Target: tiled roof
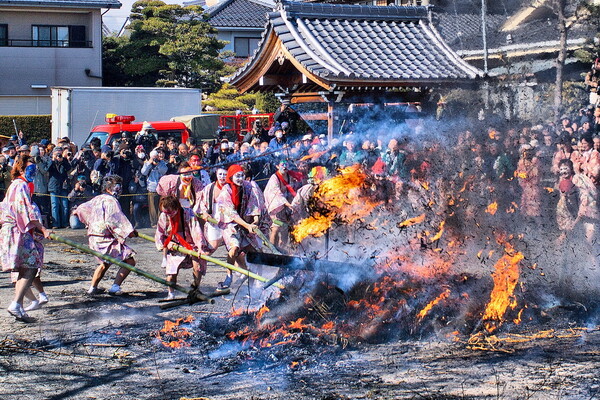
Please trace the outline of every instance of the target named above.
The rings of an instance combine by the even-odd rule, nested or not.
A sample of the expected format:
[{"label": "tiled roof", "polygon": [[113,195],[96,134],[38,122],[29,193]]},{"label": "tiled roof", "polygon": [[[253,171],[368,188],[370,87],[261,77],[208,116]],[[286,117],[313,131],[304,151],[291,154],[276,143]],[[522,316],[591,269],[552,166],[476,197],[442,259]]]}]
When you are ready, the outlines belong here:
[{"label": "tiled roof", "polygon": [[264,28],[266,20],[266,14],[272,11],[275,6],[275,4],[267,0],[262,1],[254,0],[226,0],[205,10],[210,16],[208,20],[211,25],[217,27],[239,27]]},{"label": "tiled roof", "polygon": [[123,5],[119,1],[115,0],[0,0],[0,6],[27,6],[58,7],[81,8],[119,8]]},{"label": "tiled roof", "polygon": [[311,73],[320,78],[332,82],[348,81],[377,82],[387,81],[420,82],[433,82],[454,79],[473,79],[480,75],[480,71],[465,62],[445,44],[435,29],[429,22],[426,7],[387,7],[287,2],[283,1],[277,10],[269,14],[267,31],[259,48],[252,59],[232,80],[234,84],[237,78],[245,74],[261,56],[261,52],[271,33],[275,34],[289,53]]},{"label": "tiled roof", "polygon": [[[555,17],[551,19],[545,18],[535,19],[521,23],[514,30],[502,31],[503,26],[509,16],[500,14],[488,14],[486,18],[487,36],[487,45],[489,49],[496,49],[509,45],[528,45],[533,47],[548,41],[558,41],[559,35]],[[483,50],[483,41],[481,29],[482,23],[480,14],[474,13],[456,13],[448,9],[434,13],[434,22],[440,34],[449,45],[456,51],[460,53],[464,51]],[[593,37],[594,33],[583,27],[575,25],[569,32],[569,39]]]}]

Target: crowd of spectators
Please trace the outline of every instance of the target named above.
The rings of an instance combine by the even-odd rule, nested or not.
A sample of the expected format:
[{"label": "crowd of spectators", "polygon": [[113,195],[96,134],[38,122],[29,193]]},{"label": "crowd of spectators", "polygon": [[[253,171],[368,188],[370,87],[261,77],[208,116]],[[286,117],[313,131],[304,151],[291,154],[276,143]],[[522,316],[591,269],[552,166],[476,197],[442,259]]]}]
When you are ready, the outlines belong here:
[{"label": "crowd of spectators", "polygon": [[[397,135],[376,137],[355,131],[336,136],[329,144],[326,135],[317,135],[310,129],[290,138],[287,123],[277,123],[268,130],[257,126],[240,140],[234,142],[226,140],[196,143],[192,137],[184,144],[174,138],[158,139],[143,128],[136,136],[126,133],[107,145],[95,140],[79,149],[66,137],[53,144],[48,140],[27,144],[25,135],[14,135],[2,150],[0,157],[0,197],[10,182],[10,170],[17,154],[30,154],[37,165],[34,200],[48,218],[46,226],[58,229],[67,227],[83,229],[83,224],[70,211],[99,193],[102,177],[109,175],[120,175],[123,180],[123,193],[119,200],[123,210],[136,228],[155,226],[159,215],[157,187],[162,176],[178,173],[182,168],[191,169],[205,186],[214,181],[217,168],[239,163],[244,166],[247,178],[255,181],[263,191],[280,159],[290,160],[290,170],[299,170],[306,177],[313,166],[325,166],[330,175],[344,167],[359,164],[374,175],[388,182],[387,202],[420,189],[414,182],[428,181],[433,184],[438,193],[459,192],[467,186],[474,199],[465,208],[465,215],[474,212],[473,208],[495,200],[504,208],[516,205],[517,213],[528,219],[549,217],[555,221],[558,196],[545,196],[553,187],[557,195],[580,185],[561,183],[565,178],[561,173],[561,162],[566,159],[572,163],[572,175],[585,176],[595,186],[600,184],[600,108],[589,105],[579,111],[578,115],[564,116],[559,124],[522,125],[518,127],[487,126],[453,132],[449,135],[433,135],[426,122],[412,131]],[[583,194],[579,193],[576,208],[571,204],[566,210],[577,217],[579,210],[596,206],[596,191],[592,195],[593,199],[582,205]],[[583,223],[600,216],[588,211],[577,220]]]}]

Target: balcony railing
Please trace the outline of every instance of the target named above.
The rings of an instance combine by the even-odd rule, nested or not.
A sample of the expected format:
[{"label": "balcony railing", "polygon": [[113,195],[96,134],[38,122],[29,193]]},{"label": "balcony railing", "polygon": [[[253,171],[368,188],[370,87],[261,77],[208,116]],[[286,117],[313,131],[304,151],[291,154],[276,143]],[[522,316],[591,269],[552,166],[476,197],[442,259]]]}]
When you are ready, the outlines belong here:
[{"label": "balcony railing", "polygon": [[59,40],[42,40],[4,39],[0,39],[0,47],[53,47],[76,48],[92,48],[92,41],[81,41]]}]

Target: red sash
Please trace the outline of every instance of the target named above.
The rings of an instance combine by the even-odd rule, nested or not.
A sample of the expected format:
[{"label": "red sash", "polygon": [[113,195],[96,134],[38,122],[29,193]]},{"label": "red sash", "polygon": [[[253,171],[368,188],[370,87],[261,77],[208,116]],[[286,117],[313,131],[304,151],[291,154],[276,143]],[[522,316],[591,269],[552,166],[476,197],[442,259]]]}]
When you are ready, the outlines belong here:
[{"label": "red sash", "polygon": [[[170,218],[171,226],[171,230],[165,241],[163,246],[166,248],[168,244],[172,241],[174,235],[180,244],[184,246],[187,250],[193,250],[193,248],[179,233],[179,224],[181,221],[183,226],[183,216],[180,210],[174,217]],[[185,225],[183,229],[185,232]]]},{"label": "red sash", "polygon": [[294,197],[296,196],[296,192],[292,187],[285,179],[279,171],[276,171],[276,175],[280,183],[281,183],[286,187],[290,194]]}]

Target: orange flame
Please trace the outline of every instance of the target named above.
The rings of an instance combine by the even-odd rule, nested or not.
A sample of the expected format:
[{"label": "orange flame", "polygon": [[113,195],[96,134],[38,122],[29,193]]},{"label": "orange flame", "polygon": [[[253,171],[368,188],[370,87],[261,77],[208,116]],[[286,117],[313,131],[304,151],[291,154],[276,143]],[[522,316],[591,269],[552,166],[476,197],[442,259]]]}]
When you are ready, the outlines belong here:
[{"label": "orange flame", "polygon": [[552,193],[554,192],[554,188],[550,187],[546,187],[544,188],[548,193]]},{"label": "orange flame", "polygon": [[486,209],[485,212],[490,214],[494,216],[498,209],[498,203],[496,202],[492,202],[494,203],[489,204]]},{"label": "orange flame", "polygon": [[270,311],[270,309],[265,305],[263,305],[256,314],[256,321],[259,322],[266,313]]},{"label": "orange flame", "polygon": [[398,224],[398,228],[402,228],[411,226],[417,224],[422,223],[425,219],[425,214],[421,214],[421,215],[416,217],[410,218]]},{"label": "orange flame", "polygon": [[191,316],[183,318],[178,318],[175,322],[167,320],[164,321],[164,327],[155,333],[155,337],[167,348],[177,348],[188,347],[191,345],[186,341],[194,334],[190,331],[180,325],[184,323],[190,323],[195,319]]},{"label": "orange flame", "polygon": [[339,175],[323,181],[316,190],[314,195],[325,206],[332,212],[328,215],[316,214],[299,222],[293,229],[291,234],[296,242],[300,242],[308,236],[311,235],[316,237],[321,236],[330,228],[334,220],[338,219],[350,224],[363,217],[370,214],[373,209],[381,203],[372,201],[367,197],[361,194],[361,190],[365,183],[367,177],[358,164],[353,166],[342,169]]},{"label": "orange flame", "polygon": [[494,266],[495,270],[493,274],[494,286],[490,297],[490,301],[487,306],[482,319],[486,321],[485,327],[490,333],[496,329],[496,323],[501,323],[508,308],[514,309],[516,306],[516,300],[513,294],[518,281],[520,272],[519,267],[520,261],[524,258],[523,254],[513,249],[509,243],[506,243],[505,253]]},{"label": "orange flame", "polygon": [[429,312],[431,309],[441,301],[449,297],[450,293],[451,293],[450,289],[447,288],[446,290],[439,295],[433,300],[429,303],[418,313],[417,317],[417,321],[421,321]]},{"label": "orange flame", "polygon": [[439,240],[444,232],[444,229],[445,221],[442,221],[439,226],[439,229],[437,233],[431,238],[431,242],[435,242],[435,241]]}]

